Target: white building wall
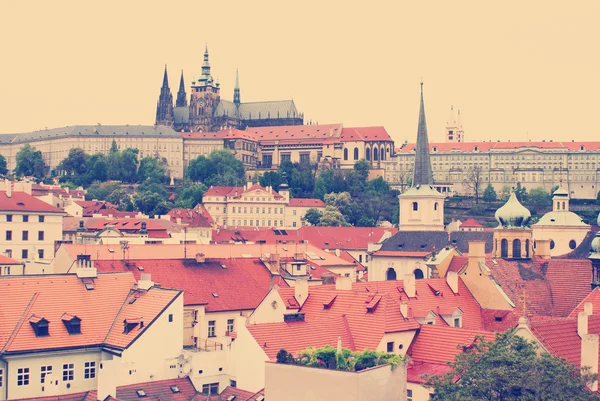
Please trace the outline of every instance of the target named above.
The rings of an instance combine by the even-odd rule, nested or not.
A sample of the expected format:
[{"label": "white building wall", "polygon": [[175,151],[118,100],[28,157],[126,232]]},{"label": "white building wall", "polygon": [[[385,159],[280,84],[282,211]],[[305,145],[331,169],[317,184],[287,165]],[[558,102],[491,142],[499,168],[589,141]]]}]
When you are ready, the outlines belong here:
[{"label": "white building wall", "polygon": [[275,323],[284,321],[284,314],[292,312],[286,309],[286,305],[276,289],[272,289],[254,311],[248,318],[248,324]]},{"label": "white building wall", "polygon": [[233,367],[232,374],[234,374],[237,380],[237,386],[251,392],[257,392],[265,387],[265,361],[269,360],[268,357],[245,326],[243,317],[238,320],[239,329],[236,340],[232,345],[232,359]]},{"label": "white building wall", "polygon": [[387,270],[391,267],[396,271],[396,280],[403,280],[404,275],[412,273],[417,269],[422,269],[425,278],[429,278],[429,272],[426,264],[422,257],[390,257],[373,255],[371,259],[368,278],[369,281],[386,281]]}]

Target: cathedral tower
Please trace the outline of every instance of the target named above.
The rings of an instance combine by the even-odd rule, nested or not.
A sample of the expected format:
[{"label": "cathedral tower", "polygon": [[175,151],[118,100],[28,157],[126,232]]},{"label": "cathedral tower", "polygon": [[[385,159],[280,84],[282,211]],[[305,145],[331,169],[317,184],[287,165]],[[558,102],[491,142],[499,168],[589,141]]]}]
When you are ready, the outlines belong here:
[{"label": "cathedral tower", "polygon": [[176,107],[186,107],[188,104],[187,99],[187,95],[185,89],[185,82],[184,80],[183,69],[181,73],[180,84],[179,89],[177,93],[176,103]]},{"label": "cathedral tower", "polygon": [[423,94],[423,83],[421,83],[421,96],[415,159],[412,183],[411,187],[399,196],[400,201],[399,230],[406,231],[444,231],[444,196],[433,187],[433,177],[430,158]]},{"label": "cathedral tower", "polygon": [[167,66],[165,66],[163,81],[157,105],[156,118],[155,125],[162,125],[173,126],[173,99],[171,91],[169,87],[168,81]]},{"label": "cathedral tower", "polygon": [[213,127],[214,123],[213,116],[215,110],[220,100],[220,87],[219,83],[214,81],[210,71],[209,54],[206,46],[205,50],[201,76],[196,81],[192,83],[190,103],[189,123],[191,131],[205,132],[210,131]]},{"label": "cathedral tower", "polygon": [[461,120],[460,111],[459,109],[456,114],[452,105],[449,116],[449,117],[446,123],[446,142],[455,143],[460,143],[464,142],[464,133]]},{"label": "cathedral tower", "polygon": [[238,70],[236,68],[236,78],[234,90],[233,102],[239,109],[239,107],[241,103],[240,95],[239,80]]}]

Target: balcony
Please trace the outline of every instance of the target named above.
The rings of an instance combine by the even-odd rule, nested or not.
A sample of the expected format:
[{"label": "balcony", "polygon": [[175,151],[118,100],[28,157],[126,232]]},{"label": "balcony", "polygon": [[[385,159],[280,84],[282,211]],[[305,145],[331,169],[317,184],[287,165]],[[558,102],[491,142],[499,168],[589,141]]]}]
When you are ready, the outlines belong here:
[{"label": "balcony", "polygon": [[189,346],[184,346],[184,349],[194,352],[206,352],[223,351],[223,344],[209,339],[205,339],[197,338],[197,344]]}]

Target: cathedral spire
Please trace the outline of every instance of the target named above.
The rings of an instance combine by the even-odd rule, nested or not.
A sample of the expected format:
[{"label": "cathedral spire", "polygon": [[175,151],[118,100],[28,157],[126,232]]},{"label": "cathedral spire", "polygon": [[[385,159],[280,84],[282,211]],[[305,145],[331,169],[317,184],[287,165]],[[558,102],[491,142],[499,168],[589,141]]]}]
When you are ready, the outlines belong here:
[{"label": "cathedral spire", "polygon": [[239,77],[237,67],[236,70],[236,78],[234,92],[233,101],[236,106],[239,107],[241,102],[240,95],[239,81]]},{"label": "cathedral spire", "polygon": [[164,74],[162,88],[169,88],[168,82],[167,65],[165,64]]},{"label": "cathedral spire", "polygon": [[176,103],[176,107],[183,107],[187,106],[187,97],[185,89],[185,83],[184,78],[183,71],[182,69],[181,75],[179,89],[177,93]]},{"label": "cathedral spire", "polygon": [[207,76],[207,77],[210,76],[210,68],[209,57],[208,48],[206,44],[204,55],[204,61],[202,67],[202,75]]},{"label": "cathedral spire", "polygon": [[416,144],[416,151],[412,186],[429,185],[433,185],[433,179],[430,159],[428,138],[424,105],[423,86],[423,82],[421,82],[421,92],[420,107],[418,127],[418,132]]}]

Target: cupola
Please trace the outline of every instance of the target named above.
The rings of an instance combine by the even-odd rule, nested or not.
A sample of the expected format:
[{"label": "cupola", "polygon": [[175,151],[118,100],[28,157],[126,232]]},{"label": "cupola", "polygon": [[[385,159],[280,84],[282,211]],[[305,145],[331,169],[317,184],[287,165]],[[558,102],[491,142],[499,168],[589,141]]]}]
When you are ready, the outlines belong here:
[{"label": "cupola", "polygon": [[569,211],[569,192],[561,186],[553,193],[552,202],[553,200],[553,211]]},{"label": "cupola", "polygon": [[507,202],[495,212],[495,217],[499,224],[498,228],[522,228],[526,226],[531,217],[530,211],[521,204],[517,198],[514,192],[512,192]]}]

